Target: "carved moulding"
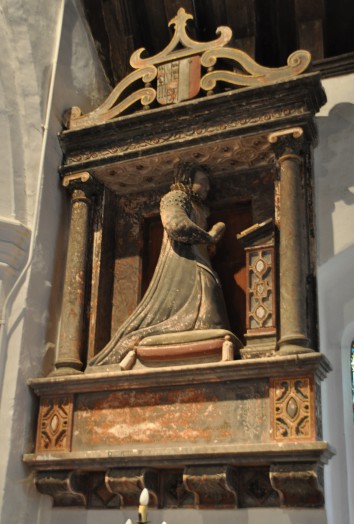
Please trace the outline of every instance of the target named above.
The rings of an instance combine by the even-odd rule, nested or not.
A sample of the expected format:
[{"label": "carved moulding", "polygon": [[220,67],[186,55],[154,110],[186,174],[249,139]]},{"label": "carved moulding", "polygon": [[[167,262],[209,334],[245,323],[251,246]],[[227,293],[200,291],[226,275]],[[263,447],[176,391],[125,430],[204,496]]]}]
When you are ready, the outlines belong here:
[{"label": "carved moulding", "polygon": [[[210,42],[199,42],[190,38],[186,31],[187,20],[193,20],[192,15],[186,13],[181,7],[169,24],[174,26],[174,35],[166,48],[154,56],[147,58],[141,56],[145,49],[139,49],[132,54],[130,61],[131,66],[136,69],[121,81],[114,89],[105,102],[92,112],[83,115],[78,107],[74,107],[65,114],[64,123],[68,128],[75,129],[99,124],[115,119],[128,109],[133,108],[139,100],[146,110],[155,100],[162,105],[181,102],[195,97],[201,89],[210,94],[218,82],[235,86],[261,86],[274,82],[285,80],[298,75],[308,68],[311,58],[311,54],[303,50],[294,52],[289,56],[287,65],[279,68],[267,68],[256,63],[250,56],[238,49],[223,47],[232,39],[232,32],[230,28],[222,26],[215,31],[221,36]],[[218,58],[234,62],[228,70],[213,70]],[[201,67],[208,71],[203,77]],[[156,79],[156,86],[151,85]]]}]

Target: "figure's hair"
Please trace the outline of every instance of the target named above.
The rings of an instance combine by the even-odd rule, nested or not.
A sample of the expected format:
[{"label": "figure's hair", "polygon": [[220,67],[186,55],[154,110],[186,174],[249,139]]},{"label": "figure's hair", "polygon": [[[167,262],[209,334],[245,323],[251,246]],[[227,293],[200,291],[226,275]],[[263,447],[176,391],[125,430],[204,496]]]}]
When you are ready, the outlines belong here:
[{"label": "figure's hair", "polygon": [[209,176],[210,172],[207,166],[203,165],[196,164],[191,162],[180,163],[177,167],[177,171],[170,189],[173,190],[180,190],[185,192],[191,196],[193,195],[192,187],[195,174],[200,171],[204,173]]}]

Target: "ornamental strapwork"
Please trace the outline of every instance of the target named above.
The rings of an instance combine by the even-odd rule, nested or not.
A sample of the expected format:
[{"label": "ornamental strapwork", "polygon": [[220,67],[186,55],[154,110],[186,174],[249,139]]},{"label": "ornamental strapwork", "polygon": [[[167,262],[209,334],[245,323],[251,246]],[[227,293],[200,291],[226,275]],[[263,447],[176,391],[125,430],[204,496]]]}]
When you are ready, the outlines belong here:
[{"label": "ornamental strapwork", "polygon": [[[259,87],[272,83],[285,80],[298,75],[306,70],[311,60],[310,53],[301,49],[289,55],[286,66],[278,68],[263,67],[241,50],[226,46],[232,38],[232,32],[229,27],[223,26],[217,28],[218,38],[209,42],[199,42],[190,38],[186,32],[187,20],[193,20],[192,15],[186,13],[181,7],[176,15],[168,24],[174,26],[174,34],[170,42],[162,51],[151,57],[142,57],[146,49],[139,49],[132,54],[130,64],[135,70],[118,83],[106,100],[97,108],[89,113],[83,115],[79,107],[73,107],[65,114],[64,123],[67,128],[76,129],[97,125],[116,119],[121,115],[171,104],[176,104],[200,96],[213,95],[216,88],[218,92],[235,87]],[[218,59],[222,59],[222,69],[218,68]]]}]

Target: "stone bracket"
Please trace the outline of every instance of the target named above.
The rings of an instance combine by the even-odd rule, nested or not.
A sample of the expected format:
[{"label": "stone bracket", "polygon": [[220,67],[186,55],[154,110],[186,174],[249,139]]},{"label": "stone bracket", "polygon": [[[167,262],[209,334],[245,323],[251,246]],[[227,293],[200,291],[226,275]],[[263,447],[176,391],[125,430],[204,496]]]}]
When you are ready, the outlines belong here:
[{"label": "stone bracket", "polygon": [[311,507],[318,507],[323,506],[324,502],[323,490],[321,485],[322,467],[315,463],[305,463],[301,464],[273,464],[270,469],[270,479],[273,489],[279,493],[280,501],[280,506]]},{"label": "stone bracket", "polygon": [[196,467],[192,466],[184,469],[183,480],[185,488],[194,494],[195,500],[195,506],[198,508],[236,507],[237,503],[236,484],[237,486],[236,470],[230,466],[224,465],[222,466],[202,466]]},{"label": "stone bracket", "polygon": [[35,482],[38,491],[43,494],[53,496],[54,506],[87,506],[87,487],[88,475],[72,471],[48,471],[46,472],[37,472]]},{"label": "stone bracket", "polygon": [[138,506],[141,491],[145,488],[149,490],[150,501],[149,505],[153,507],[157,507],[158,499],[157,493],[158,489],[158,473],[156,470],[147,468],[129,468],[125,469],[112,469],[108,470],[105,476],[105,483],[108,490],[112,493],[119,495],[122,507],[131,506]]}]

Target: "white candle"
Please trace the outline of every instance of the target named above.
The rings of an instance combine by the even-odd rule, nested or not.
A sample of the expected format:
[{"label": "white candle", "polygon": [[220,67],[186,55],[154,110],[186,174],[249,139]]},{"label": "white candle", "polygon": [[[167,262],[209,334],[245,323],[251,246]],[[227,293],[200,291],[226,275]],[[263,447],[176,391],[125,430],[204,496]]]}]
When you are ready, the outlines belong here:
[{"label": "white candle", "polygon": [[148,491],[145,487],[140,495],[139,504],[139,521],[143,523],[147,522],[147,509],[149,501],[149,495]]}]

